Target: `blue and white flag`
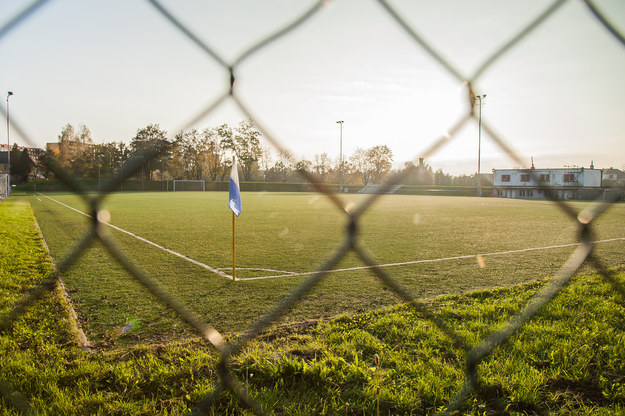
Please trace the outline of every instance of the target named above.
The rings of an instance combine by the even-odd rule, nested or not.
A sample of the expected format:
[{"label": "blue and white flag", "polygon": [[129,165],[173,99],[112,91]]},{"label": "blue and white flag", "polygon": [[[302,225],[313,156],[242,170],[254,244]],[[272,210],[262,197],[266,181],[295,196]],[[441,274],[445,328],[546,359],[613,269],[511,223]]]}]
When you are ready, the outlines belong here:
[{"label": "blue and white flag", "polygon": [[233,158],[233,162],[232,169],[230,177],[229,192],[229,201],[228,205],[229,207],[237,217],[240,215],[242,208],[240,189],[239,184],[237,167],[236,158]]}]

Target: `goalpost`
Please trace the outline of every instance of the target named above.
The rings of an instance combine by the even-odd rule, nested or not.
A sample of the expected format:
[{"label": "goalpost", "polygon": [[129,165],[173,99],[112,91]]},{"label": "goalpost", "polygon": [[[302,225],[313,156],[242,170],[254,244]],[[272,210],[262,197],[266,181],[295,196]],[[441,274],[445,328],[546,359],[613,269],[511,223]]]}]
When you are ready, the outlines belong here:
[{"label": "goalpost", "polygon": [[173,192],[180,191],[205,191],[205,180],[173,180]]}]

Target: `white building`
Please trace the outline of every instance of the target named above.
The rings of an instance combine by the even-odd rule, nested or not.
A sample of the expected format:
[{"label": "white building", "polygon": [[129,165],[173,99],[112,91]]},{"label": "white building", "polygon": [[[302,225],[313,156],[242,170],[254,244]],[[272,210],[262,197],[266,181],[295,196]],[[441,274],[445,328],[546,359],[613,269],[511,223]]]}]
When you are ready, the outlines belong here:
[{"label": "white building", "polygon": [[544,199],[548,198],[578,200],[588,200],[595,199],[603,195],[602,182],[602,169],[596,169],[591,165],[590,169],[581,167],[569,168],[539,169],[493,169],[493,196],[509,198]]}]

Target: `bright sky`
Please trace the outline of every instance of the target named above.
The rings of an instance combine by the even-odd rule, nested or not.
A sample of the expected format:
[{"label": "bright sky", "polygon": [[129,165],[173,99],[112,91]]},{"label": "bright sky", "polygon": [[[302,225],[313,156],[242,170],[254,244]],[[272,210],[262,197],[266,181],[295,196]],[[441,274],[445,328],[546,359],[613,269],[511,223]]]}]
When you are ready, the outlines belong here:
[{"label": "bright sky", "polygon": [[[366,0],[333,0],[301,26],[243,61],[236,69],[236,93],[269,133],[298,156],[312,159],[314,154],[326,152],[334,159],[339,155],[339,120],[343,120],[343,154],[349,156],[355,148],[386,144],[393,150],[397,167],[418,157],[468,110],[466,89],[402,30],[377,2]],[[0,38],[0,106],[6,114],[6,90],[15,92],[10,99],[10,117],[22,127],[33,143],[11,130],[11,143],[41,146],[56,139],[66,123],[88,126],[96,142],[130,140],[139,128],[156,122],[172,136],[228,89],[229,73],[170,24],[145,0],[51,0],[23,23]],[[581,1],[571,0],[494,64],[476,82],[476,92],[487,94],[482,111],[483,118],[528,164],[533,156],[537,167],[587,166],[624,168],[625,157],[625,48],[604,29]],[[554,2],[548,0],[420,1],[392,1],[410,25],[462,74],[468,78],[490,55]],[[311,6],[311,2],[286,0],[260,1],[162,0],[169,10],[229,64],[260,39],[289,23]],[[454,139],[425,162],[452,174],[473,174],[477,169],[478,123],[470,121]],[[518,166],[482,131],[481,172]],[[214,127],[225,122],[235,126],[245,117],[229,99],[193,127]],[[595,1],[621,33],[625,33],[625,0]],[[28,2],[17,0],[0,0],[0,26],[4,26]],[[0,139],[6,143],[6,127],[4,123]]]}]

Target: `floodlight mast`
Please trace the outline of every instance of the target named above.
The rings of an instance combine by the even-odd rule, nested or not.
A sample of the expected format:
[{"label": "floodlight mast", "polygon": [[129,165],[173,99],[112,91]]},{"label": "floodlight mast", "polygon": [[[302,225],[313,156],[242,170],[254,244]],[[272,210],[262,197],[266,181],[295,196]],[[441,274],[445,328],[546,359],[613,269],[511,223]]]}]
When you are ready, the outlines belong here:
[{"label": "floodlight mast", "polygon": [[11,194],[10,165],[11,165],[10,158],[11,151],[10,144],[10,130],[9,101],[9,97],[13,95],[13,91],[8,91],[6,100],[7,116],[7,163],[8,161],[7,170],[7,195]]},{"label": "floodlight mast", "polygon": [[479,126],[478,131],[478,150],[477,173],[477,196],[480,197],[482,196],[481,185],[481,139],[482,121],[481,123],[482,115],[482,102],[483,98],[486,98],[486,93],[481,95],[476,95],[475,98],[479,100],[479,115],[478,122]]},{"label": "floodlight mast", "polygon": [[336,121],[336,123],[340,125],[340,147],[339,168],[339,190],[341,194],[343,192],[342,179],[343,160],[342,153],[342,132],[344,120]]}]

